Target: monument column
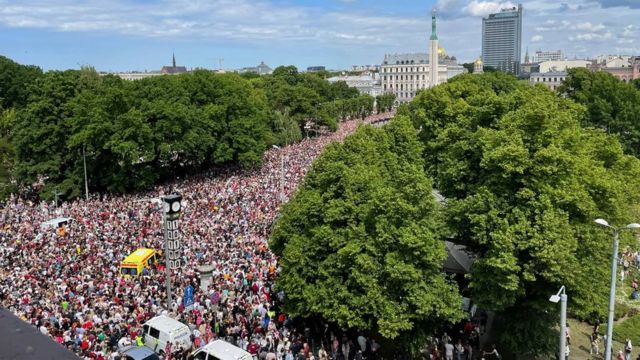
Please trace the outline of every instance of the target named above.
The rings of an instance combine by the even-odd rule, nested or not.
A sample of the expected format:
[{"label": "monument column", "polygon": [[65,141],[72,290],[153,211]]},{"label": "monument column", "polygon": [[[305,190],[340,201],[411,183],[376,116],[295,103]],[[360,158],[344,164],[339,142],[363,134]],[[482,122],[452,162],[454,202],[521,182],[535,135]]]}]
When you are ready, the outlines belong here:
[{"label": "monument column", "polygon": [[438,85],[439,81],[438,66],[438,38],[436,32],[436,12],[435,7],[432,12],[432,32],[430,38],[430,56],[429,65],[430,71],[429,76],[430,82],[429,86],[432,87]]}]

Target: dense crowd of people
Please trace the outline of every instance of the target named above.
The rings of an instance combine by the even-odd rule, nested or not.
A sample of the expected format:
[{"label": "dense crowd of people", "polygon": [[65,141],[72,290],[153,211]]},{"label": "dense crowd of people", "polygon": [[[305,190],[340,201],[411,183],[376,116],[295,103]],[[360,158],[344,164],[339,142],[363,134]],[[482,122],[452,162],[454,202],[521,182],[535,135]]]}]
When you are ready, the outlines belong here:
[{"label": "dense crowd of people", "polygon": [[[59,208],[51,203],[36,203],[13,197],[0,212],[0,301],[3,306],[85,359],[117,359],[122,346],[139,342],[142,323],[164,312],[188,325],[192,331],[193,349],[178,349],[173,358],[186,358],[186,354],[216,338],[224,339],[245,349],[259,358],[276,359],[327,358],[327,351],[312,353],[308,340],[292,326],[287,315],[279,310],[285,295],[274,290],[274,282],[279,271],[278,260],[269,250],[267,241],[271,227],[278,214],[282,156],[284,160],[284,197],[293,193],[313,161],[328,143],[341,140],[355,129],[361,121],[354,120],[343,122],[337,132],[266,152],[262,167],[253,170],[220,169],[157,186],[153,191],[132,195],[93,194],[89,199],[63,203]],[[161,262],[134,278],[122,278],[118,265],[127,255],[142,247],[163,250],[162,213],[157,203],[148,200],[175,192],[181,194],[185,203],[180,222],[186,267],[172,274],[173,303],[166,309],[165,271]],[[200,289],[196,267],[205,264],[214,265],[213,278],[207,289]],[[193,311],[185,311],[181,295],[188,284],[196,288]],[[65,216],[73,219],[61,230],[40,225],[48,219]],[[367,117],[366,123],[388,118],[389,113]]]}]

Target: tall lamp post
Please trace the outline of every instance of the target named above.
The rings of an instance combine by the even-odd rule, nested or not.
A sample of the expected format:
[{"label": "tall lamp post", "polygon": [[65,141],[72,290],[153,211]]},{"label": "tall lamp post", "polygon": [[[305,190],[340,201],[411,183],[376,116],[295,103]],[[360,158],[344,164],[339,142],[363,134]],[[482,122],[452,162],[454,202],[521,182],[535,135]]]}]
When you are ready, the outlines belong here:
[{"label": "tall lamp post", "polygon": [[88,181],[87,177],[86,160],[86,146],[83,146],[83,161],[84,173],[85,193],[85,200],[88,200]]},{"label": "tall lamp post", "polygon": [[552,295],[548,300],[554,303],[561,302],[560,323],[560,328],[559,351],[559,360],[566,360],[566,323],[567,301],[567,296],[565,290],[565,286],[562,286],[556,295]]},{"label": "tall lamp post", "polygon": [[609,301],[607,331],[607,335],[605,353],[605,360],[611,360],[612,354],[612,335],[614,315],[616,285],[617,267],[617,262],[619,242],[619,232],[625,230],[631,230],[640,228],[640,224],[634,223],[629,224],[621,228],[617,228],[610,225],[606,220],[600,218],[595,220],[594,221],[598,224],[604,226],[613,230],[613,249],[611,269],[610,294]]},{"label": "tall lamp post", "polygon": [[182,208],[181,202],[182,198],[180,195],[172,194],[161,198],[163,205],[163,211],[164,233],[165,247],[166,273],[167,307],[168,311],[171,311],[172,302],[171,279],[171,270],[183,267],[182,258],[182,248],[180,232],[178,225],[178,221]]}]

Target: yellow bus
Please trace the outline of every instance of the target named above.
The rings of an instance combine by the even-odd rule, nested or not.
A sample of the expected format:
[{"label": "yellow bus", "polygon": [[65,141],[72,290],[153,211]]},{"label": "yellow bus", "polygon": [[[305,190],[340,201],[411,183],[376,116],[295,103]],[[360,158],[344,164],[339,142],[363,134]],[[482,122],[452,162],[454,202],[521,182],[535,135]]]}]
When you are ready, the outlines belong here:
[{"label": "yellow bus", "polygon": [[124,259],[120,265],[120,275],[127,277],[134,277],[140,275],[144,268],[151,269],[151,265],[157,263],[160,259],[160,254],[156,250],[147,248],[139,248]]}]

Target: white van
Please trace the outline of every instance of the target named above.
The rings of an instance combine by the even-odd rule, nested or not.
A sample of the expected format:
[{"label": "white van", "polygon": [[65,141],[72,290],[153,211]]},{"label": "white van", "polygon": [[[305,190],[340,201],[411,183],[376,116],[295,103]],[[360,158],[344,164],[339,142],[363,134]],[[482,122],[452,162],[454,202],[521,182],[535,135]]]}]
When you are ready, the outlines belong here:
[{"label": "white van", "polygon": [[195,351],[189,356],[189,360],[251,360],[253,359],[252,355],[248,352],[227,342],[220,340],[216,340]]},{"label": "white van", "polygon": [[176,351],[181,347],[187,350],[191,348],[192,344],[190,336],[191,332],[188,326],[174,319],[167,316],[162,315],[152,318],[143,325],[143,339],[145,346],[149,347],[159,354],[164,354],[168,342],[172,343],[172,352]]}]

